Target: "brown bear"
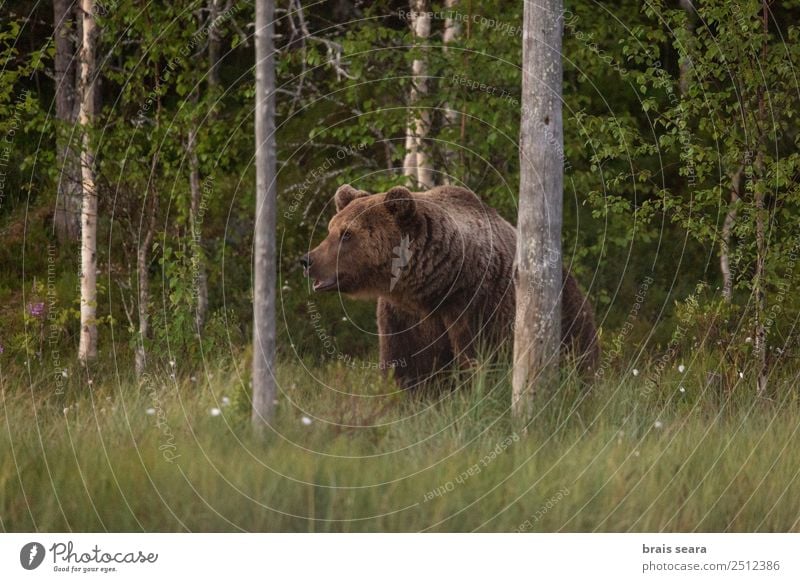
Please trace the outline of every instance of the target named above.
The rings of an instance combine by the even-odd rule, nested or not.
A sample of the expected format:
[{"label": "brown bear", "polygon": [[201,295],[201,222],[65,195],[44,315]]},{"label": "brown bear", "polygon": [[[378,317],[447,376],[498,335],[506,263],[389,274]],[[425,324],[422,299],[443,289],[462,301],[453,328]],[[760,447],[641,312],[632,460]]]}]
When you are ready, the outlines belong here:
[{"label": "brown bear", "polygon": [[[381,368],[394,370],[396,380],[404,387],[415,387],[455,361],[460,367],[472,367],[479,346],[494,350],[512,336],[515,307],[514,265],[516,229],[468,189],[450,186],[437,187],[426,192],[413,192],[398,186],[379,194],[370,194],[345,184],[338,189],[335,196],[336,213],[329,223],[327,238],[301,260],[306,275],[313,279],[314,291],[336,291],[360,299],[376,299]],[[562,296],[562,344],[575,350],[587,371],[595,367],[600,356],[592,310],[573,277],[565,271]]]}]

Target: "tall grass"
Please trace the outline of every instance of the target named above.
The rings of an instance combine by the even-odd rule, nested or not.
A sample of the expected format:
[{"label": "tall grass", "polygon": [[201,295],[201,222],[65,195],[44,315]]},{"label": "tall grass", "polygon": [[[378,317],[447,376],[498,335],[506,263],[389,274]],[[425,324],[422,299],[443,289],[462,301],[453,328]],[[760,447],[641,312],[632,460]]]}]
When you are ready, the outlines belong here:
[{"label": "tall grass", "polygon": [[0,443],[0,525],[6,531],[499,531],[797,531],[800,513],[798,401],[792,378],[773,378],[771,398],[756,398],[746,375],[729,385],[714,381],[715,363],[696,360],[688,370],[669,369],[657,377],[628,372],[588,388],[568,378],[559,389],[539,394],[537,414],[526,427],[515,425],[509,417],[510,390],[506,368],[484,366],[455,390],[425,395],[400,393],[375,370],[352,369],[340,364],[306,366],[298,362],[281,365],[277,417],[266,439],[258,441],[249,429],[246,380],[235,366],[175,375],[169,368],[153,374],[143,386],[109,369],[90,385],[81,377],[71,378],[65,396],[53,395],[49,381],[3,371]]}]

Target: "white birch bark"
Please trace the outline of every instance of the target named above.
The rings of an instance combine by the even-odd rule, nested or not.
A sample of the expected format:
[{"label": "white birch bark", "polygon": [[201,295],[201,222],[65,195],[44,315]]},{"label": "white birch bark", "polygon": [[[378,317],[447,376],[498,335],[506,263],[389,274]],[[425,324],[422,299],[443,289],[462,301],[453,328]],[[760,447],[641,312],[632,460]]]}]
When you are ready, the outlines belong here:
[{"label": "white birch bark", "polygon": [[144,218],[146,222],[145,232],[137,249],[138,310],[139,336],[135,352],[135,369],[137,377],[141,378],[147,367],[147,354],[145,344],[150,335],[149,300],[150,275],[149,271],[151,251],[156,225],[156,214],[158,206],[157,195],[157,190],[153,183],[157,164],[157,155],[153,155],[149,181],[149,190],[146,197],[146,208]]},{"label": "white birch bark", "polygon": [[[444,27],[443,40],[445,47],[445,51],[447,51],[447,46],[456,41],[461,36],[461,27],[460,20],[452,15],[458,8],[459,0],[445,0],[445,9],[449,15],[445,20]],[[446,163],[445,172],[442,179],[443,183],[448,184],[452,182],[447,172],[452,172],[456,165],[456,161],[458,157],[457,150],[452,147],[447,147],[445,155]],[[449,102],[445,107],[444,117],[446,126],[453,128],[459,125],[460,121],[460,115]]]},{"label": "white birch bark", "polygon": [[83,42],[80,53],[80,77],[81,97],[79,113],[79,122],[83,130],[81,160],[82,194],[81,227],[81,322],[78,359],[85,362],[95,359],[97,355],[97,329],[96,322],[97,300],[97,196],[94,172],[94,154],[89,134],[89,129],[95,114],[95,95],[93,78],[95,66],[95,41],[94,0],[82,0],[83,24],[82,38]]},{"label": "white birch bark", "polygon": [[[426,109],[417,109],[419,102],[428,94],[429,86],[427,61],[423,57],[412,60],[412,83],[409,95],[409,118],[406,135],[406,155],[404,160],[403,173],[415,182],[417,186],[423,189],[433,187],[435,183],[430,158],[425,142],[430,130],[431,122],[430,110]],[[430,37],[431,23],[429,4],[427,0],[411,0],[411,26],[416,43],[425,42]]]},{"label": "white birch bark", "polygon": [[252,376],[253,392],[252,421],[257,430],[262,430],[273,416],[273,401],[276,395],[276,380],[275,376],[276,350],[275,306],[276,298],[276,193],[275,82],[274,19],[274,0],[256,0],[255,54],[256,59],[255,139],[256,143],[256,206],[254,248],[254,293],[253,297],[254,317],[253,362]]}]

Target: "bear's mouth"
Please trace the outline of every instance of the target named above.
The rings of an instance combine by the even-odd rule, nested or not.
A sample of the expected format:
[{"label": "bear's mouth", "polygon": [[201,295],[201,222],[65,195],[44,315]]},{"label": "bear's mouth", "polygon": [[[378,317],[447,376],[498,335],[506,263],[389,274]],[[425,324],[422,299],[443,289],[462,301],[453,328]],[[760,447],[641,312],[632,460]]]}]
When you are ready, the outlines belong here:
[{"label": "bear's mouth", "polygon": [[332,277],[327,279],[322,280],[318,279],[314,279],[313,284],[313,289],[315,292],[319,292],[331,290],[337,286],[338,282],[336,277]]}]

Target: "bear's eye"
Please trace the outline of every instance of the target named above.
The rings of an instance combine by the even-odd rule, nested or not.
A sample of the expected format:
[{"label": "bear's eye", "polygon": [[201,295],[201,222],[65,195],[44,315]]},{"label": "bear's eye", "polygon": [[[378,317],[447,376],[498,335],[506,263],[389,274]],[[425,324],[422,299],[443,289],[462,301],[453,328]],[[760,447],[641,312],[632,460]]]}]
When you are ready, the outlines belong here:
[{"label": "bear's eye", "polygon": [[341,236],[341,240],[344,241],[350,240],[352,237],[352,233],[349,231],[345,231]]}]

